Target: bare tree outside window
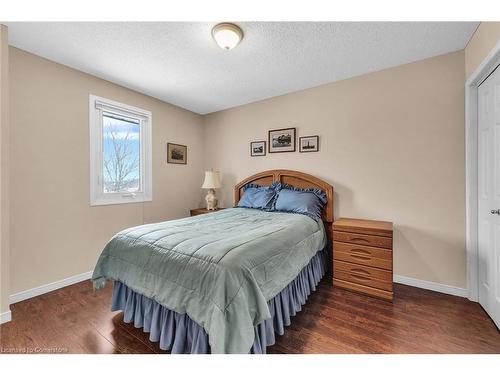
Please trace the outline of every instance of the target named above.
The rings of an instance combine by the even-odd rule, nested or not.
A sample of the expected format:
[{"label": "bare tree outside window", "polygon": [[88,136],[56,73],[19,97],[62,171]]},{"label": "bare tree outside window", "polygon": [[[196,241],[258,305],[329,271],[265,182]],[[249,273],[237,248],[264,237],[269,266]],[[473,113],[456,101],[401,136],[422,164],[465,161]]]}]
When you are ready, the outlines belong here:
[{"label": "bare tree outside window", "polygon": [[134,122],[119,118],[115,116],[103,114],[103,173],[104,174],[103,185],[104,193],[131,192],[136,192],[140,190],[140,123]]}]

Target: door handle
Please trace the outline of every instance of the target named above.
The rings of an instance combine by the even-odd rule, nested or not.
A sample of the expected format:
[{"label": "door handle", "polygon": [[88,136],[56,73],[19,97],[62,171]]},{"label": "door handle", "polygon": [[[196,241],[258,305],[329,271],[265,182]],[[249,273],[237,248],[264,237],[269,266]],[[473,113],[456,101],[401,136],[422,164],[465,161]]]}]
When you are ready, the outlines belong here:
[{"label": "door handle", "polygon": [[500,209],[495,209],[497,210],[492,210],[490,211],[492,215],[493,214],[500,215]]}]

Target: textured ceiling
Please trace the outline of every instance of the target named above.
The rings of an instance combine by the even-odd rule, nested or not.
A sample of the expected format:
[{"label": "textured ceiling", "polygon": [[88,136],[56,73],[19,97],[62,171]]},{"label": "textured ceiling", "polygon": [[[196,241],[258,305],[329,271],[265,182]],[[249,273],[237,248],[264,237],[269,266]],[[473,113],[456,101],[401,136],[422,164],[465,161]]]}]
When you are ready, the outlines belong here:
[{"label": "textured ceiling", "polygon": [[379,23],[367,22],[351,23],[238,22],[245,35],[241,44],[233,50],[225,51],[219,48],[212,39],[210,34],[213,23],[184,22],[146,23],[13,23],[9,25],[9,43],[14,46],[201,114],[208,113],[275,96],[462,49],[468,41],[478,24],[465,22]]}]

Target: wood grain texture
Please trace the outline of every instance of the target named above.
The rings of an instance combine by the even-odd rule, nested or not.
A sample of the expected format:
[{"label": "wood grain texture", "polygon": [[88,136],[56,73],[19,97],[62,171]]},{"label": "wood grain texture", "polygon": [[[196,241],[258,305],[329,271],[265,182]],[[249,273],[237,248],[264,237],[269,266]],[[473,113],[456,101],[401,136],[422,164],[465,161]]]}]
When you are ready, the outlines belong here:
[{"label": "wood grain texture", "polygon": [[[278,337],[275,345],[267,349],[271,353],[500,353],[500,333],[479,305],[462,298],[402,285],[395,284],[396,297],[392,303],[329,286],[326,276],[301,311],[292,320],[292,325],[286,328],[284,336]],[[11,306],[13,321],[0,326],[0,352],[9,353],[41,352],[60,353],[166,353],[159,349],[158,344],[149,342],[147,334],[129,324],[122,323],[123,313],[110,311],[111,285],[100,291],[93,291],[90,281],[85,281]]]},{"label": "wood grain texture", "polygon": [[393,234],[393,222],[370,220],[362,219],[344,218],[340,218],[334,222],[333,226],[334,230],[339,231],[367,234],[390,237],[392,238]]},{"label": "wood grain texture", "polygon": [[393,285],[390,286],[391,290],[386,290],[388,283],[383,283],[377,280],[373,280],[369,282],[362,282],[358,279],[354,279],[351,275],[344,272],[337,272],[336,275],[340,278],[334,277],[333,280],[333,284],[335,287],[342,288],[352,291],[357,292],[368,295],[374,297],[383,299],[392,302],[394,295],[393,289]]},{"label": "wood grain texture", "polygon": [[342,261],[371,266],[388,270],[392,270],[393,264],[392,251],[385,249],[348,243],[338,242],[334,242],[334,259]]},{"label": "wood grain texture", "polygon": [[393,243],[392,238],[390,237],[379,236],[356,233],[341,232],[334,229],[333,234],[333,240],[336,241],[362,245],[392,249]]},{"label": "wood grain texture", "polygon": [[340,279],[363,285],[388,291],[393,291],[392,271],[384,270],[377,268],[342,261],[334,260],[333,269],[335,279]]},{"label": "wood grain texture", "polygon": [[345,218],[341,218],[333,223],[333,286],[343,288],[391,301],[393,297],[393,226],[392,222]]}]

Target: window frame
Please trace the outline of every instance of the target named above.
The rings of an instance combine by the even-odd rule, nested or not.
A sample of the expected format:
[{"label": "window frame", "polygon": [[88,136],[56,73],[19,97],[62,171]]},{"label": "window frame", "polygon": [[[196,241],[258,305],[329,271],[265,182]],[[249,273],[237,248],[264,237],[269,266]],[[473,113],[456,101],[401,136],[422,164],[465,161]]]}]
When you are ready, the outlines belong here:
[{"label": "window frame", "polygon": [[[89,99],[90,155],[90,206],[108,205],[134,203],[152,201],[152,113],[149,111],[90,94]],[[135,193],[104,193],[103,185],[103,124],[102,117],[103,112],[113,113],[135,119],[140,120],[140,178],[142,191]]]}]

